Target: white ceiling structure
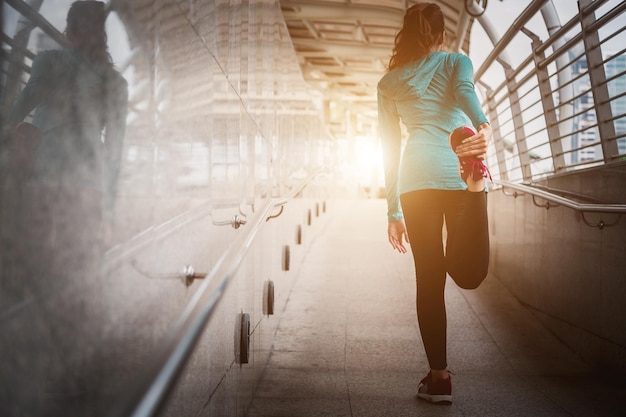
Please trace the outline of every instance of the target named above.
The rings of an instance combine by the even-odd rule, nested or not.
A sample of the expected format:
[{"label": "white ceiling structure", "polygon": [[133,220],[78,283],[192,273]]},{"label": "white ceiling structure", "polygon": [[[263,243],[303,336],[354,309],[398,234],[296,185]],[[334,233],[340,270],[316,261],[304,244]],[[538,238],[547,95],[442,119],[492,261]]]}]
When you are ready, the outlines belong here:
[{"label": "white ceiling structure", "polygon": [[[376,84],[385,71],[393,47],[395,35],[401,26],[405,10],[416,2],[400,0],[281,0],[280,4],[305,81],[322,93],[327,107],[327,119],[332,135],[346,136],[346,113],[361,119],[361,123],[352,123],[352,127],[366,125],[376,116]],[[465,0],[436,0],[444,13],[447,38],[444,48],[449,51],[469,51],[469,35],[474,18],[468,11],[480,10],[487,1]]]},{"label": "white ceiling structure", "polygon": [[[362,131],[369,136],[376,125],[376,84],[383,75],[393,48],[395,35],[401,26],[406,9],[417,2],[413,0],[279,0],[280,5],[304,79],[313,89],[320,92],[325,106],[325,121],[331,134],[336,137],[352,136]],[[469,53],[469,36],[474,19],[473,14],[484,10],[488,0],[430,0],[440,6],[445,16],[446,40],[444,47],[448,51]],[[129,10],[135,14],[135,20],[128,28],[149,23],[155,2],[148,0],[110,0],[110,4],[127,19]],[[43,0],[11,0],[7,2],[35,19]],[[177,8],[186,2],[164,2],[159,9],[163,20],[177,16],[179,12]],[[63,43],[63,37],[55,28],[49,28],[49,33],[56,33],[56,39]],[[176,9],[169,15],[171,8]]]}]

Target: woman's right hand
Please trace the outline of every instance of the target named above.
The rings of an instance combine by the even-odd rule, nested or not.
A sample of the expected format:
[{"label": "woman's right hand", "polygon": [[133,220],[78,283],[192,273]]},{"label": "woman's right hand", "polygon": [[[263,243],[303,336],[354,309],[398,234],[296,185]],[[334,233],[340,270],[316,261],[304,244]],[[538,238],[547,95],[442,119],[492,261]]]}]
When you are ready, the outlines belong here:
[{"label": "woman's right hand", "polygon": [[463,140],[460,145],[456,147],[455,152],[459,158],[469,157],[484,160],[486,156],[487,149],[492,137],[492,129],[489,123],[483,123],[478,128],[478,133]]},{"label": "woman's right hand", "polygon": [[400,253],[405,253],[408,251],[404,245],[404,240],[408,244],[410,243],[405,224],[404,220],[400,220],[400,221],[388,223],[388,237],[389,241],[395,250],[396,250]]}]

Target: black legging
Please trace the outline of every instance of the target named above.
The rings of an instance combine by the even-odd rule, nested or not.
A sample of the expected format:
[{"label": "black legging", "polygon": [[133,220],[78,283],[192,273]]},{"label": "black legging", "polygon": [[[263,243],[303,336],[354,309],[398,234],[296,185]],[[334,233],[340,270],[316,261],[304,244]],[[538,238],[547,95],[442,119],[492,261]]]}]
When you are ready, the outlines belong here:
[{"label": "black legging", "polygon": [[[418,321],[426,353],[431,369],[442,370],[447,368],[446,341],[446,329],[447,325],[444,292],[447,272],[461,288],[472,289],[477,288],[487,275],[489,259],[489,240],[487,210],[487,193],[456,190],[430,190],[410,191],[400,196],[402,208],[415,264],[417,288],[416,300]],[[446,222],[447,237],[445,253],[443,244],[442,233],[444,217]]]}]

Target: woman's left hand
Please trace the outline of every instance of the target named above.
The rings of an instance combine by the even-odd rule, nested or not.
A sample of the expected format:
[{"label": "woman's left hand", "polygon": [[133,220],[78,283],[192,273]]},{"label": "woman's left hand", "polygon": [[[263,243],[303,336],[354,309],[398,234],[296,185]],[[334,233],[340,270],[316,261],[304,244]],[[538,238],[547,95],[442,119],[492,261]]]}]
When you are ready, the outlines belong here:
[{"label": "woman's left hand", "polygon": [[404,240],[408,244],[410,243],[404,220],[393,222],[388,223],[388,239],[393,248],[400,253],[406,253],[407,250],[403,242]]},{"label": "woman's left hand", "polygon": [[492,129],[489,123],[483,123],[478,128],[478,133],[463,140],[460,145],[456,147],[455,152],[459,158],[470,157],[485,160],[487,149],[492,136]]}]

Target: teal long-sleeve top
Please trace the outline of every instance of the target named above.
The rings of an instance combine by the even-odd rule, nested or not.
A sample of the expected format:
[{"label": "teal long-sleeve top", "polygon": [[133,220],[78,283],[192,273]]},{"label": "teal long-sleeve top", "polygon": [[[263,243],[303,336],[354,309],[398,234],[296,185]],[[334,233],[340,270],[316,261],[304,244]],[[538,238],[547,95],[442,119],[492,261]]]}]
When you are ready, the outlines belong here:
[{"label": "teal long-sleeve top", "polygon": [[[476,127],[488,121],[482,110],[474,88],[472,62],[466,55],[442,52],[432,52],[423,58],[407,65],[390,71],[382,77],[378,84],[378,116],[384,163],[388,221],[401,221],[403,217],[399,198],[401,194],[423,189],[462,190],[467,188],[458,171],[458,158],[448,145],[448,134],[457,127],[468,125]],[[405,125],[409,134],[405,147],[401,149],[401,122]]]}]

